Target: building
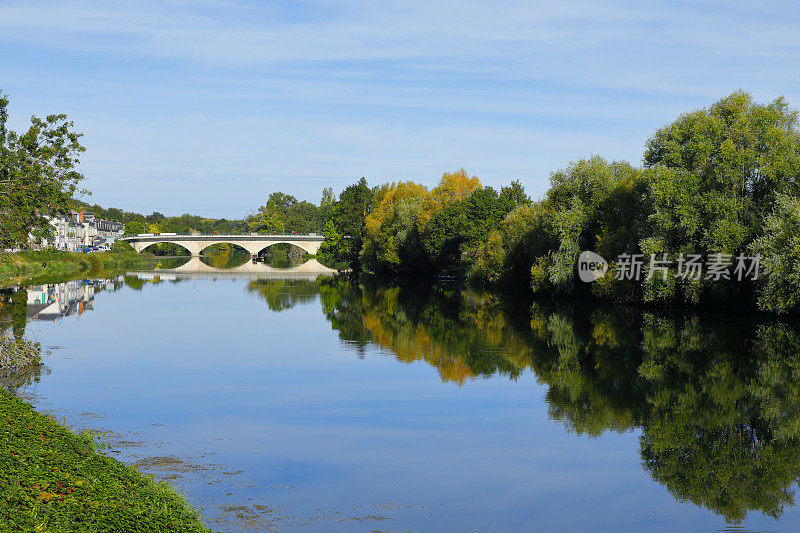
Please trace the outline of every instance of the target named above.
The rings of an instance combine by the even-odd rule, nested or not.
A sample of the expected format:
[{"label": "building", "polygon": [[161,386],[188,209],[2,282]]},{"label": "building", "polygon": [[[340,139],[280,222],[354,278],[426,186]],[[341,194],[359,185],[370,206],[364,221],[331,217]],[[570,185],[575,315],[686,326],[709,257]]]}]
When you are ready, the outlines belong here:
[{"label": "building", "polygon": [[38,242],[31,238],[31,244],[36,248],[53,248],[70,251],[77,251],[89,246],[112,242],[124,233],[125,225],[121,222],[96,218],[92,212],[81,211],[72,212],[66,215],[58,215],[48,218],[51,229],[51,236]]}]

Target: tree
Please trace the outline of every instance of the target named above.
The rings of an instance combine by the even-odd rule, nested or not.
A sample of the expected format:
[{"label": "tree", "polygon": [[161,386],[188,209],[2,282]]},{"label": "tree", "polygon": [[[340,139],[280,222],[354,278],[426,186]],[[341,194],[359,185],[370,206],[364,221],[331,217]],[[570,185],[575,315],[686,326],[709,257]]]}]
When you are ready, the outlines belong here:
[{"label": "tree", "polygon": [[374,192],[368,185],[366,179],[362,177],[357,183],[349,186],[340,194],[339,199],[331,208],[327,219],[330,225],[326,224],[323,234],[325,238],[319,249],[318,254],[321,260],[334,264],[346,264],[356,273],[360,268],[360,257],[363,241],[363,229],[366,217],[370,212],[373,204]]},{"label": "tree", "polygon": [[513,180],[509,186],[502,187],[499,197],[508,204],[508,212],[521,205],[529,205],[531,202],[530,197],[526,194],[523,185],[517,180]]},{"label": "tree", "polygon": [[336,202],[336,198],[334,193],[332,187],[325,187],[322,193],[322,197],[320,203],[321,208],[331,207]]},{"label": "tree", "polygon": [[777,198],[777,204],[773,213],[767,216],[763,235],[754,242],[752,247],[753,253],[761,256],[761,274],[762,278],[759,300],[760,307],[765,310],[777,312],[786,312],[796,309],[800,303],[800,199],[792,196],[782,195]]},{"label": "tree", "polygon": [[[785,98],[781,97],[766,105],[756,104],[747,92],[738,91],[706,108],[684,114],[670,125],[660,129],[649,139],[644,155],[645,167],[654,167],[659,165],[691,172],[698,178],[709,205],[707,215],[709,244],[725,244],[736,247],[751,233],[749,215],[752,210],[763,216],[770,211],[777,193],[798,193],[796,179],[800,170],[800,134],[797,130],[798,112],[789,108]],[[723,227],[729,224],[745,226],[739,233],[739,239],[729,243],[719,242],[717,232],[729,233]],[[724,221],[715,218],[724,217]]]},{"label": "tree", "polygon": [[320,232],[323,228],[323,219],[319,207],[307,201],[302,201],[296,203],[289,208],[285,216],[285,223],[286,231],[290,233],[306,234],[312,232]]},{"label": "tree", "polygon": [[266,206],[267,210],[273,211],[283,215],[285,215],[298,201],[294,196],[279,192],[274,192],[269,195]]},{"label": "tree", "polygon": [[148,233],[149,229],[148,225],[144,221],[138,220],[132,220],[127,222],[125,228],[125,234],[130,235],[134,235],[144,233]]},{"label": "tree", "polygon": [[336,202],[336,197],[331,187],[325,187],[322,193],[322,197],[320,201],[319,209],[321,218],[323,222],[328,220],[328,218],[333,207]]},{"label": "tree", "polygon": [[252,230],[270,233],[296,233],[301,234],[322,231],[324,222],[320,207],[306,201],[299,202],[295,197],[281,192],[274,192],[269,195],[266,205],[261,206],[256,213],[247,218],[248,225]]},{"label": "tree", "polygon": [[475,176],[470,177],[464,168],[462,168],[456,171],[444,173],[438,184],[425,198],[424,206],[421,210],[418,217],[418,228],[420,232],[423,232],[427,223],[434,214],[445,209],[451,204],[462,201],[469,197],[473,192],[481,188],[480,180]]},{"label": "tree", "polygon": [[[790,109],[783,97],[765,105],[754,103],[750,94],[738,91],[706,108],[685,114],[669,125],[658,130],[648,141],[644,156],[645,166],[652,171],[647,202],[654,206],[652,234],[642,244],[643,253],[676,258],[680,253],[705,255],[719,253],[735,256],[747,252],[753,241],[763,234],[770,214],[782,194],[799,195],[797,177],[800,173],[800,134],[797,130],[798,112]],[[747,284],[737,280],[727,283],[719,282],[675,280],[674,272],[669,281],[647,284],[644,295],[646,300],[666,300],[677,299],[697,303],[703,296],[730,297],[738,293],[747,293]]]},{"label": "tree", "polygon": [[22,135],[7,129],[9,99],[0,91],[0,248],[7,248],[19,246],[27,242],[30,234],[37,238],[46,237],[50,232],[47,217],[68,211],[70,199],[84,176],[75,169],[79,162],[78,155],[85,150],[78,141],[82,135],[73,131],[73,124],[64,114],[50,115],[43,119],[33,116],[30,128]]},{"label": "tree", "polygon": [[436,273],[449,272],[456,270],[460,273],[470,271],[475,261],[480,242],[499,224],[508,213],[508,209],[511,204],[506,200],[500,198],[495,190],[490,187],[477,188],[465,199],[451,203],[445,208],[434,213],[428,223],[422,235],[423,244]]},{"label": "tree", "polygon": [[279,214],[273,211],[271,212],[262,206],[257,213],[248,217],[248,226],[254,231],[272,234],[280,234],[284,233],[285,229],[284,223]]},{"label": "tree", "polygon": [[430,213],[426,205],[430,193],[425,186],[409,181],[385,185],[378,190],[375,196],[375,205],[364,221],[362,260],[365,268],[384,274],[398,273],[417,274],[428,272],[423,245],[420,238],[421,230],[424,226],[420,219],[428,215],[422,212]]}]

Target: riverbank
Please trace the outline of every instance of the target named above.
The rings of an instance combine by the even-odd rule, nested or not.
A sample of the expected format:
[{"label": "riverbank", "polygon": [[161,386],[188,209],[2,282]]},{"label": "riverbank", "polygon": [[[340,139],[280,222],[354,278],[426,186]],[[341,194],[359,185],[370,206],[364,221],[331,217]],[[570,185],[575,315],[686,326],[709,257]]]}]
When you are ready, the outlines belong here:
[{"label": "riverbank", "polygon": [[5,531],[208,531],[201,523],[198,513],[165,483],[143,475],[137,470],[97,451],[93,438],[88,434],[75,434],[48,417],[35,411],[32,407],[4,389],[0,388],[0,491],[0,523]]},{"label": "riverbank", "polygon": [[113,251],[92,253],[69,252],[57,250],[27,251],[0,254],[0,283],[16,282],[28,279],[34,279],[88,277],[98,277],[102,273],[119,273],[127,269],[146,268],[153,262],[152,256],[145,254],[139,254],[131,249],[126,250],[123,244],[118,244]]}]

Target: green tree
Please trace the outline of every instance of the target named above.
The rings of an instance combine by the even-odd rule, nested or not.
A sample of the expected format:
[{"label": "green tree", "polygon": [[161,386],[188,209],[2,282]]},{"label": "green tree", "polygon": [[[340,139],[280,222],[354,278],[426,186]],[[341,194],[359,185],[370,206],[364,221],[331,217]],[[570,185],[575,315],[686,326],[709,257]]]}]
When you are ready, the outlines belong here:
[{"label": "green tree", "polygon": [[148,233],[149,229],[148,225],[142,220],[135,220],[135,219],[127,222],[125,226],[125,233],[128,235],[134,235],[144,233]]},{"label": "green tree", "polygon": [[0,248],[16,247],[26,243],[30,234],[38,238],[49,235],[49,225],[46,217],[66,212],[71,198],[83,176],[75,169],[79,162],[78,155],[85,150],[78,141],[82,135],[73,131],[73,124],[64,114],[50,115],[45,118],[32,117],[29,129],[23,135],[7,129],[9,99],[0,91]]},{"label": "green tree", "polygon": [[251,230],[271,234],[281,234],[285,232],[285,227],[284,222],[278,213],[269,211],[263,207],[259,208],[259,212],[254,215],[249,216],[247,222]]},{"label": "green tree", "polygon": [[334,203],[330,210],[325,228],[323,234],[325,238],[319,249],[318,255],[322,261],[332,264],[346,264],[356,273],[360,268],[360,258],[363,242],[363,229],[366,218],[372,207],[374,192],[368,185],[366,179],[362,177],[357,183],[349,186],[340,194],[338,202]]},{"label": "green tree", "polygon": [[800,198],[780,194],[777,199],[774,211],[766,217],[764,232],[752,245],[752,251],[760,257],[761,276],[759,304],[762,309],[777,312],[785,312],[797,309],[800,302]]},{"label": "green tree", "polygon": [[527,205],[531,203],[531,199],[526,193],[523,186],[519,180],[513,180],[510,185],[501,187],[501,191],[499,197],[508,204],[507,209],[509,212],[521,205]]},{"label": "green tree", "polygon": [[[798,113],[790,108],[783,97],[764,105],[755,103],[749,94],[738,91],[706,108],[685,114],[669,125],[658,130],[648,141],[644,156],[645,166],[655,171],[651,176],[648,203],[653,206],[653,233],[641,244],[645,254],[667,255],[674,260],[680,253],[703,254],[721,253],[733,256],[746,252],[755,239],[763,234],[767,220],[781,194],[798,195],[796,176],[800,175],[800,135],[797,130]],[[727,297],[747,289],[741,282],[674,281],[674,271],[667,283],[658,282],[646,287],[644,295],[647,300],[682,300],[697,304],[704,295]]]},{"label": "green tree", "polygon": [[420,230],[424,223],[419,220],[431,213],[425,208],[430,192],[425,186],[409,181],[384,185],[375,193],[375,205],[365,220],[363,233],[364,237],[362,255],[364,268],[382,274],[392,274],[401,273],[414,275],[427,272],[426,256],[421,241]]}]

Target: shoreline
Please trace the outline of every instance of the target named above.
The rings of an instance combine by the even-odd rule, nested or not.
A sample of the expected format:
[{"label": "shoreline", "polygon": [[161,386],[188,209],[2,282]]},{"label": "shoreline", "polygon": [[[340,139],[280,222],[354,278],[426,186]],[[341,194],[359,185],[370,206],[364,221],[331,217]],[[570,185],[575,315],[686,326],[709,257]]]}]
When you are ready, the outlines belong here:
[{"label": "shoreline", "polygon": [[0,386],[0,409],[4,419],[0,436],[3,444],[0,448],[0,522],[10,529],[60,531],[92,530],[101,531],[209,531],[202,523],[199,512],[187,503],[183,497],[165,482],[156,479],[99,451],[94,437],[88,432],[75,433],[48,416],[37,412],[33,407],[4,388]]},{"label": "shoreline", "polygon": [[71,252],[59,250],[25,251],[10,253],[0,253],[0,285],[14,285],[23,282],[44,282],[79,277],[109,277],[123,272],[128,269],[145,267],[153,264],[153,257],[148,254],[140,254],[130,250],[116,248],[112,251],[91,253]]},{"label": "shoreline", "polygon": [[31,531],[186,531],[207,532],[198,511],[167,483],[141,472],[134,466],[123,463],[101,452],[94,436],[89,431],[75,432],[39,411],[15,394],[14,377],[24,380],[37,375],[43,368],[40,344],[4,330],[0,335],[0,450],[0,523],[10,530]]}]

